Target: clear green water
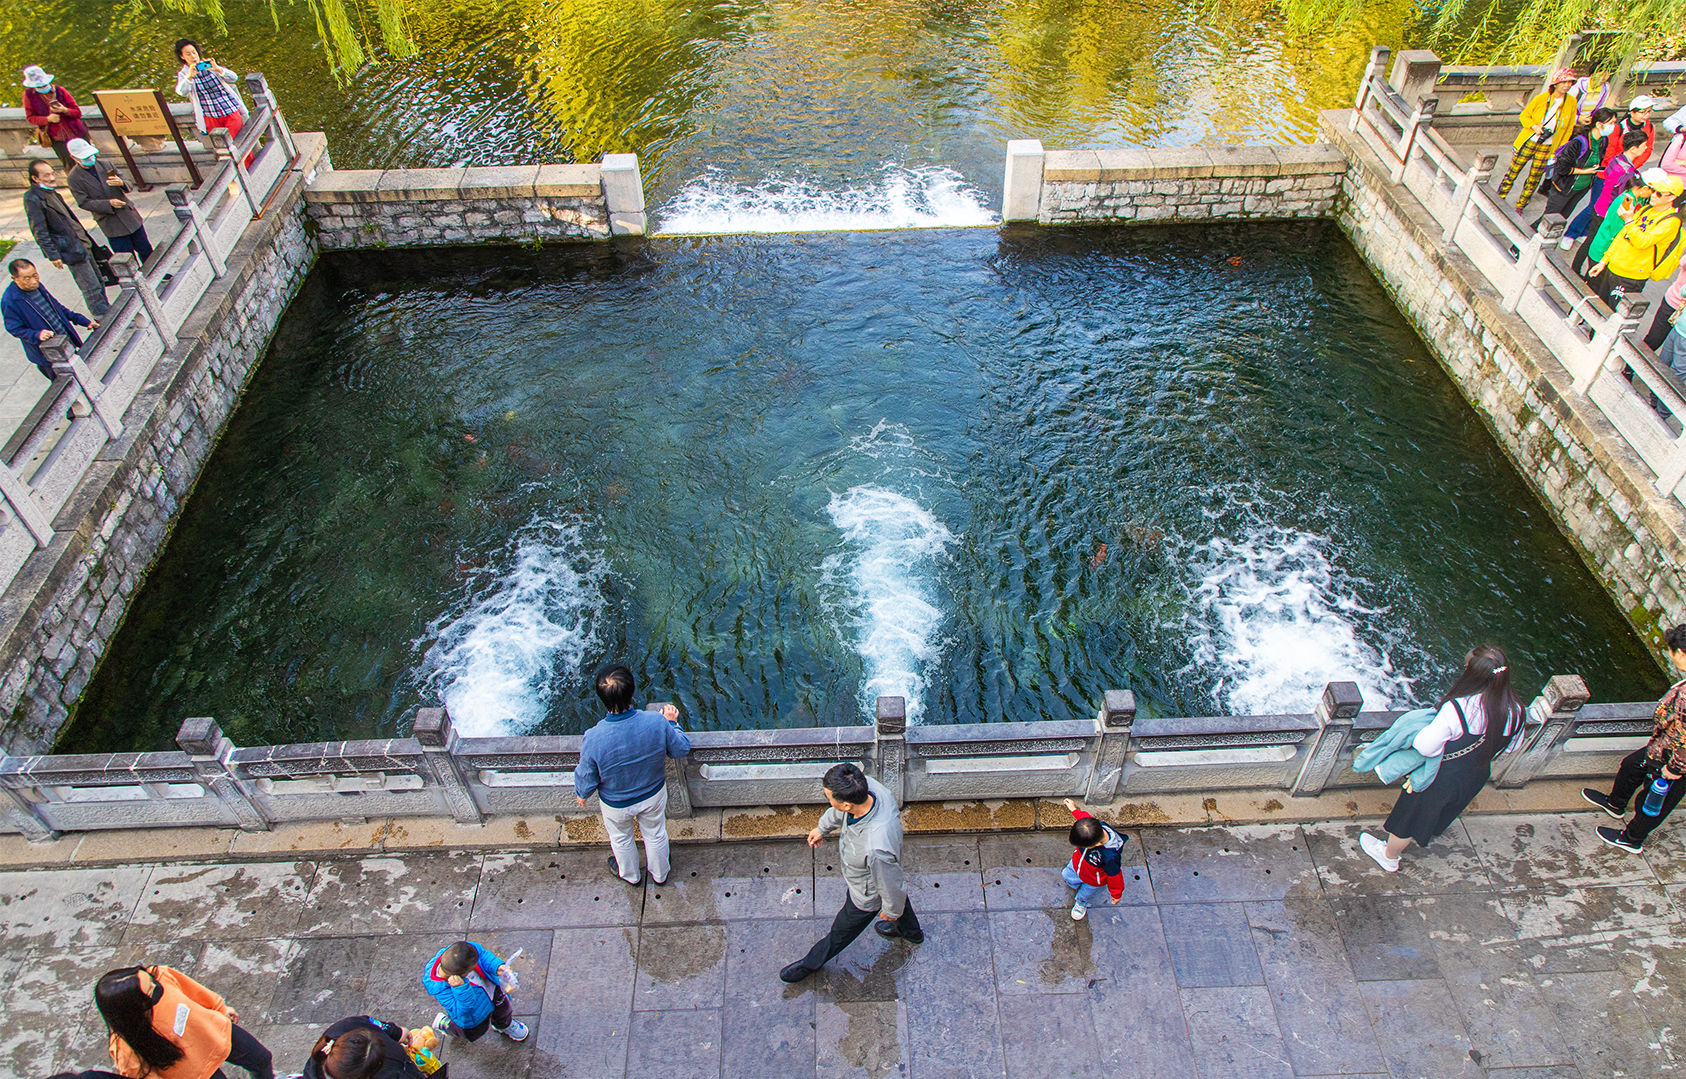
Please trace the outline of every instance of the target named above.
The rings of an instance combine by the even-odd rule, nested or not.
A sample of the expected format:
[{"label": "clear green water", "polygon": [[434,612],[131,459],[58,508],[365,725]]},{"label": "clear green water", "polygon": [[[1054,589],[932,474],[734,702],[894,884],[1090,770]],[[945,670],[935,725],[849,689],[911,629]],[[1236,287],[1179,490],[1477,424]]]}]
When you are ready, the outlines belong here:
[{"label": "clear green water", "polygon": [[1088,718],[1108,688],[1133,687],[1145,709],[1180,713],[1308,711],[1327,679],[1355,679],[1373,706],[1435,696],[1476,640],[1504,644],[1528,693],[1549,673],[1582,673],[1597,700],[1645,698],[1661,689],[1662,674],[1352,250],[1331,226],[926,232],[653,240],[636,245],[378,254],[324,259],[294,305],[63,740],[67,749],[167,746],[183,716],[212,715],[242,744],[400,732],[416,706],[444,699],[467,731],[577,731],[596,718],[585,677],[606,656],[628,657],[651,692],[680,702],[703,729],[860,722],[876,693],[905,692],[919,723]]},{"label": "clear green water", "polygon": [[[359,0],[60,0],[48,10],[0,0],[0,70],[41,62],[75,93],[131,85],[173,90],[175,38],[196,37],[221,62],[241,72],[263,70],[297,129],[326,131],[336,165],[354,168],[597,160],[604,152],[637,151],[657,207],[685,194],[691,203],[745,186],[879,192],[887,185],[928,183],[923,167],[950,169],[990,207],[997,205],[1005,140],[1039,136],[1050,148],[1226,142],[1300,142],[1313,136],[1317,110],[1348,105],[1372,44],[1419,45],[1413,4],[1382,0],[1345,28],[1290,31],[1274,3],[1250,0],[1205,5],[1156,0]],[[341,11],[364,59],[348,56],[316,13]],[[17,104],[14,85],[0,99]]]}]

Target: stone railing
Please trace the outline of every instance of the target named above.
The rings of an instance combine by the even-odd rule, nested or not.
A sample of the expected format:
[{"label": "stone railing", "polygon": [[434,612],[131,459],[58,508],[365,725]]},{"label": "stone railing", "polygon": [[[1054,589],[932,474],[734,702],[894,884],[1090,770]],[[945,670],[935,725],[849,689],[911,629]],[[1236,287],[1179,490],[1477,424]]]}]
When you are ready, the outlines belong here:
[{"label": "stone railing", "polygon": [[[734,807],[812,803],[825,769],[844,760],[860,763],[906,802],[1074,796],[1099,805],[1130,795],[1267,788],[1307,797],[1332,788],[1375,786],[1374,777],[1351,772],[1352,754],[1397,717],[1397,711],[1365,712],[1355,683],[1329,683],[1313,714],[1139,719],[1130,691],[1109,691],[1095,720],[907,728],[903,698],[879,697],[874,726],[691,733],[691,756],[669,762],[669,814],[684,818],[696,807]],[[171,826],[231,826],[257,831],[288,822],[388,816],[447,816],[467,824],[505,813],[577,813],[572,776],[581,746],[580,736],[461,737],[443,709],[419,709],[410,737],[248,748],[234,746],[212,719],[189,719],[178,732],[178,751],[0,758],[0,829],[42,839],[64,832]],[[1523,745],[1495,763],[1494,784],[1513,788],[1541,778],[1606,776],[1652,729],[1650,704],[1587,705],[1587,688],[1578,676],[1559,676],[1530,704]]]},{"label": "stone railing", "polygon": [[[28,186],[26,165],[37,158],[58,163],[54,150],[34,143],[37,128],[29,123],[22,108],[0,108],[0,188],[24,188]],[[173,140],[162,136],[126,139],[130,152],[147,184],[181,183],[190,181],[190,175]],[[192,104],[183,102],[170,103],[170,109],[189,151],[202,174],[218,166],[218,154],[212,139],[197,131]],[[123,162],[116,134],[112,132],[90,93],[79,99],[84,121],[90,129],[90,141],[98,148],[106,164]]]},{"label": "stone railing", "polygon": [[1382,76],[1388,50],[1376,49],[1359,93],[1350,128],[1391,171],[1391,182],[1405,186],[1443,229],[1441,240],[1467,257],[1500,295],[1502,310],[1518,315],[1570,375],[1573,390],[1586,395],[1608,421],[1615,436],[1650,469],[1655,493],[1680,505],[1686,496],[1686,386],[1637,339],[1634,331],[1648,322],[1645,301],[1625,295],[1613,311],[1592,295],[1580,278],[1547,253],[1567,223],[1548,219],[1537,232],[1485,185],[1498,159],[1486,154],[1467,165],[1438,134],[1437,98],[1425,95],[1413,106]]},{"label": "stone railing", "polygon": [[525,243],[557,239],[602,239],[614,235],[642,235],[647,227],[640,165],[636,154],[609,154],[601,164],[557,164],[444,169],[320,170],[305,192],[306,208],[322,251],[484,243]]},{"label": "stone railing", "polygon": [[269,104],[260,78],[253,78],[261,102],[237,140],[216,131],[222,151],[230,155],[195,191],[180,187],[168,191],[181,223],[168,240],[161,240],[143,268],[132,255],[115,255],[111,263],[120,280],[118,298],[79,350],[62,334],[41,344],[57,376],[0,453],[0,589],[10,584],[34,552],[53,543],[54,521],[108,445],[125,437],[127,411],[158,365],[175,346],[184,323],[211,285],[228,272],[227,258],[295,161],[298,153],[281,114]]}]

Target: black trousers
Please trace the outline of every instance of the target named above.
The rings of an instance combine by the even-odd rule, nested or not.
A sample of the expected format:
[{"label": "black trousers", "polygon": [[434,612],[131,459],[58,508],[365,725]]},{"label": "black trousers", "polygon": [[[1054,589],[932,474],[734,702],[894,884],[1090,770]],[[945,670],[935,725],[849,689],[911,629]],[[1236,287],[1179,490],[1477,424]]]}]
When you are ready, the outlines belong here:
[{"label": "black trousers", "polygon": [[[829,934],[817,942],[801,962],[808,971],[817,972],[859,936],[878,916],[878,911],[862,910],[853,903],[851,897],[846,896],[843,906],[836,916]],[[917,941],[924,936],[909,900],[896,924],[899,934]]]},{"label": "black trousers", "polygon": [[[244,1069],[256,1079],[274,1079],[272,1055],[255,1037],[238,1025],[233,1025],[231,1033],[231,1048],[226,1062]],[[220,1068],[213,1076],[227,1078]]]},{"label": "black trousers", "polygon": [[500,986],[494,986],[492,998],[493,1009],[487,1018],[470,1028],[461,1028],[452,1023],[458,1034],[471,1043],[485,1035],[489,1029],[503,1030],[510,1026],[514,1018],[512,1002]]},{"label": "black trousers", "polygon": [[1591,278],[1589,282],[1593,292],[1610,307],[1614,309],[1617,290],[1629,293],[1641,293],[1648,282],[1643,279],[1632,279],[1619,276],[1607,269],[1603,273]]},{"label": "black trousers", "polygon": [[1544,212],[1533,223],[1533,227],[1537,229],[1546,216],[1555,215],[1570,219],[1577,204],[1588,192],[1591,188],[1571,189],[1565,192],[1552,185],[1546,185],[1547,199]]},{"label": "black trousers", "polygon": [[1673,327],[1670,323],[1670,319],[1677,309],[1669,306],[1666,301],[1658,303],[1656,313],[1651,326],[1644,338],[1644,343],[1654,351],[1658,350]]},{"label": "black trousers", "polygon": [[1628,755],[1621,763],[1609,797],[1615,807],[1624,811],[1629,800],[1638,793],[1635,806],[1635,816],[1624,828],[1625,836],[1638,845],[1667,817],[1686,794],[1686,779],[1672,781],[1659,812],[1655,817],[1643,812],[1643,800],[1648,786],[1661,772],[1661,765],[1647,758],[1645,747]]},{"label": "black trousers", "polygon": [[1576,249],[1572,262],[1572,270],[1577,274],[1582,274],[1589,263],[1590,247],[1594,238],[1601,227],[1605,216],[1594,216],[1591,220],[1586,234]]}]

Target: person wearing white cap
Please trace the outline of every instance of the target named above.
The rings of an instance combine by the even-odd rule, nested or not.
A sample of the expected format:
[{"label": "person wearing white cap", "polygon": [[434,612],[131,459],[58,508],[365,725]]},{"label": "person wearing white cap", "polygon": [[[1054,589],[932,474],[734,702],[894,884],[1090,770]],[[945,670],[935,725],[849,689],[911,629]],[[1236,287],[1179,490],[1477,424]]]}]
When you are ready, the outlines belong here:
[{"label": "person wearing white cap", "polygon": [[67,176],[68,186],[78,206],[92,214],[114,251],[134,253],[143,264],[153,249],[145,232],[143,220],[129,195],[129,187],[113,168],[102,170],[98,167],[96,147],[85,139],[73,139],[66,146],[76,163]]},{"label": "person wearing white cap", "polygon": [[1641,177],[1651,192],[1649,202],[1622,227],[1590,274],[1594,292],[1607,303],[1612,303],[1615,291],[1641,293],[1650,281],[1670,278],[1681,263],[1683,240],[1682,220],[1679,199],[1686,187],[1679,178],[1660,169],[1648,169]]},{"label": "person wearing white cap", "polygon": [[22,70],[23,104],[28,121],[40,129],[66,168],[70,167],[72,160],[66,148],[69,140],[75,138],[88,139],[90,131],[82,119],[82,111],[69,91],[54,85],[54,77],[38,65],[29,65]]},{"label": "person wearing white cap", "polygon": [[1634,97],[1628,104],[1626,114],[1618,125],[1616,135],[1606,147],[1605,164],[1619,152],[1623,134],[1630,132],[1643,132],[1646,137],[1644,153],[1635,161],[1635,165],[1643,167],[1650,158],[1654,148],[1655,133],[1651,118],[1652,109],[1659,103],[1657,99],[1642,94]]}]

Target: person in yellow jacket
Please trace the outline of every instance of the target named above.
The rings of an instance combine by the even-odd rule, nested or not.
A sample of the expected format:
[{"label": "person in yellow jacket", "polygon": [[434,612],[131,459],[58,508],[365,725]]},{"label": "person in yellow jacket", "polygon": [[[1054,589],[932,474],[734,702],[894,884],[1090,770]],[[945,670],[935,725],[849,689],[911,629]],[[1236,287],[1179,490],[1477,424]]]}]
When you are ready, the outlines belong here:
[{"label": "person in yellow jacket", "polygon": [[1521,129],[1514,143],[1514,152],[1509,168],[1498,189],[1499,198],[1506,198],[1524,169],[1529,171],[1515,203],[1519,210],[1526,205],[1544,178],[1544,163],[1571,137],[1578,121],[1579,103],[1571,89],[1577,79],[1572,70],[1563,67],[1554,74],[1548,88],[1535,96],[1523,109],[1520,119]]},{"label": "person in yellow jacket", "polygon": [[257,1039],[236,1024],[239,1016],[220,996],[178,971],[165,966],[117,968],[102,975],[95,987],[95,1002],[109,1029],[109,1052],[118,1073],[128,1079],[208,1079],[223,1075],[222,1064],[234,1063],[258,1079],[273,1079],[272,1055]]},{"label": "person in yellow jacket", "polygon": [[1612,307],[1615,291],[1641,292],[1650,280],[1661,280],[1672,275],[1680,264],[1686,239],[1682,234],[1682,212],[1680,201],[1686,183],[1679,177],[1659,169],[1646,170],[1643,179],[1652,192],[1648,204],[1634,215],[1615,236],[1601,261],[1593,267],[1590,277],[1594,292]]}]

